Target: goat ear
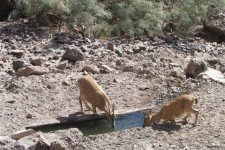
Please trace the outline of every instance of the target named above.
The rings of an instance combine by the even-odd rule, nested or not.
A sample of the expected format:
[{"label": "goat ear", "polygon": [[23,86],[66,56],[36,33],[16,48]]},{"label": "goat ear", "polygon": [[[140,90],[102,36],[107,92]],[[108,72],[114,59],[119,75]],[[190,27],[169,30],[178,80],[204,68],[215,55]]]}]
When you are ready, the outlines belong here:
[{"label": "goat ear", "polygon": [[152,109],[147,109],[145,113],[146,114],[151,114],[152,113]]},{"label": "goat ear", "polygon": [[151,109],[147,109],[144,113],[144,117],[146,118],[150,117],[149,116],[152,112],[152,110]]}]

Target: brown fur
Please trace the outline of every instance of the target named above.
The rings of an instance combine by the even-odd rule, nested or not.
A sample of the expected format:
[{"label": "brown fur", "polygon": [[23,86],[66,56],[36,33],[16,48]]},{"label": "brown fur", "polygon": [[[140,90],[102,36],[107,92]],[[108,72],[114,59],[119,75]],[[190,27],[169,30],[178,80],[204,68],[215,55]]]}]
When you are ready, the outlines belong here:
[{"label": "brown fur", "polygon": [[[114,112],[114,105],[111,106],[110,100],[106,93],[103,91],[102,87],[98,85],[98,84],[94,79],[94,78],[89,75],[85,75],[78,79],[78,84],[80,91],[80,95],[79,99],[81,110],[83,111],[82,101],[85,105],[86,105],[88,109],[92,111],[93,113],[97,113],[96,110],[97,107],[100,110],[105,112],[108,117],[109,120],[111,125],[114,127],[114,117],[115,119]],[[110,108],[112,107],[112,113],[110,109]],[[91,107],[89,105],[90,103]]]},{"label": "brown fur", "polygon": [[142,126],[149,126],[153,123],[156,123],[160,121],[161,120],[163,120],[163,123],[166,123],[170,121],[170,122],[175,123],[175,119],[181,117],[183,117],[183,121],[180,121],[184,124],[188,123],[187,122],[187,118],[191,115],[192,112],[196,116],[195,121],[193,125],[195,126],[197,123],[199,111],[192,108],[194,102],[195,100],[197,104],[197,99],[192,95],[184,94],[182,95],[177,97],[169,103],[163,106],[159,112],[154,114],[153,113],[151,110],[147,113],[145,115],[144,125]]}]

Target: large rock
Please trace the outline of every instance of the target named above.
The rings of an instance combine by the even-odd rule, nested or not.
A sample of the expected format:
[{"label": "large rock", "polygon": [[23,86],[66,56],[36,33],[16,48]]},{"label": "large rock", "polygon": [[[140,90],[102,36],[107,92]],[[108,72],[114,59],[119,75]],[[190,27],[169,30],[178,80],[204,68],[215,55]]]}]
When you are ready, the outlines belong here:
[{"label": "large rock", "polygon": [[203,24],[204,28],[209,31],[219,36],[220,37],[221,37],[225,36],[225,25],[224,27],[225,19],[225,10],[223,10],[221,11],[207,19]]},{"label": "large rock", "polygon": [[194,78],[202,72],[206,70],[207,65],[206,65],[205,61],[204,61],[200,59],[191,59],[188,65],[187,64],[186,75],[187,79],[189,77]]},{"label": "large rock", "polygon": [[25,77],[32,75],[41,75],[45,74],[49,72],[49,69],[45,67],[37,66],[26,66],[28,67],[24,67],[20,69],[16,72],[16,74],[18,77],[23,76],[27,76]]},{"label": "large rock", "polygon": [[37,146],[38,141],[42,140],[46,140],[43,134],[41,133],[43,132],[37,132],[35,133],[30,135],[15,141],[8,144],[3,147],[3,149],[8,150],[8,149],[11,150],[35,150],[36,144]]},{"label": "large rock", "polygon": [[5,21],[8,17],[10,13],[11,12],[12,12],[15,7],[15,0],[0,0],[0,13],[1,11],[0,16],[0,21]]},{"label": "large rock", "polygon": [[77,148],[74,148],[74,145],[78,144],[79,142],[83,137],[83,133],[79,130],[76,128],[71,128],[67,130],[58,130],[53,132],[55,133],[51,133],[45,134],[46,139],[47,139],[50,144],[50,150],[64,150],[62,149],[66,148],[66,150],[73,150]]},{"label": "large rock", "polygon": [[225,79],[223,74],[219,71],[212,68],[206,68],[208,69],[198,75],[197,78],[204,79],[211,79],[218,82],[223,83],[225,83]]},{"label": "large rock", "polygon": [[[52,132],[47,133],[37,132],[30,135],[22,138],[18,140],[14,140],[7,138],[1,138],[0,136],[0,149],[6,150],[10,149],[8,150],[72,150],[76,149],[75,145],[76,145],[82,140],[83,136],[82,132],[80,131],[76,128],[70,128],[72,129],[64,130],[59,130]],[[3,145],[1,148],[1,143],[3,143]]]},{"label": "large rock", "polygon": [[80,48],[76,47],[71,47],[73,48],[69,48],[67,49],[62,57],[62,60],[66,60],[73,61],[73,62],[80,61],[84,60],[84,55]]}]

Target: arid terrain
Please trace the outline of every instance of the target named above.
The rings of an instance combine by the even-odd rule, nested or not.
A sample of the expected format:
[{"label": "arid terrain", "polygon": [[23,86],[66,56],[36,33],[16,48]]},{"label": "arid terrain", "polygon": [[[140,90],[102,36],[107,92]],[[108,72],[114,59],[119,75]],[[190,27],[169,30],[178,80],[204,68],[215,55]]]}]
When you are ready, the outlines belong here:
[{"label": "arid terrain", "polygon": [[[186,74],[187,66],[191,59],[199,59],[205,63],[205,66],[213,68],[220,71],[224,74],[225,70],[225,43],[209,42],[197,37],[189,40],[175,39],[169,43],[159,38],[99,40],[84,39],[78,34],[61,34],[49,32],[48,29],[32,29],[22,25],[18,22],[2,22],[0,26],[0,140],[0,149],[38,149],[34,143],[44,139],[50,143],[56,140],[60,146],[66,149],[86,150],[108,150],[112,149],[119,150],[132,149],[137,150],[184,149],[188,150],[201,149],[210,149],[221,150],[225,149],[225,84],[210,79],[194,78],[186,78]],[[68,138],[52,138],[58,133],[44,133],[38,132],[16,141],[6,137],[32,124],[40,122],[48,122],[49,120],[75,113],[79,111],[80,107],[78,99],[79,95],[77,80],[82,75],[84,70],[92,72],[93,76],[103,88],[110,98],[112,103],[116,104],[116,110],[123,110],[147,107],[151,108],[155,111],[158,111],[164,103],[183,93],[190,93],[194,95],[198,98],[198,103],[193,106],[200,111],[199,122],[195,128],[191,124],[183,125],[164,125],[160,124],[144,128],[140,127],[121,131],[96,135],[82,136],[82,133],[76,129],[71,129],[67,131],[58,131]],[[28,66],[39,66],[36,70],[32,68],[26,72],[22,68]],[[76,55],[72,58],[68,56],[67,51],[74,51]],[[194,122],[194,118],[192,115],[189,119],[190,123]]]}]

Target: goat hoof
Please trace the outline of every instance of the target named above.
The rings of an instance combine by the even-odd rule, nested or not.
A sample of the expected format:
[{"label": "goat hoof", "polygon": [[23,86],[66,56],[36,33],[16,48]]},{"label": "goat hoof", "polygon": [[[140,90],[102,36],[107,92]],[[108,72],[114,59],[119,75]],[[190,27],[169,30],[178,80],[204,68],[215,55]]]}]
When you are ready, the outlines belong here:
[{"label": "goat hoof", "polygon": [[182,125],[184,125],[188,124],[188,122],[183,122]]}]

